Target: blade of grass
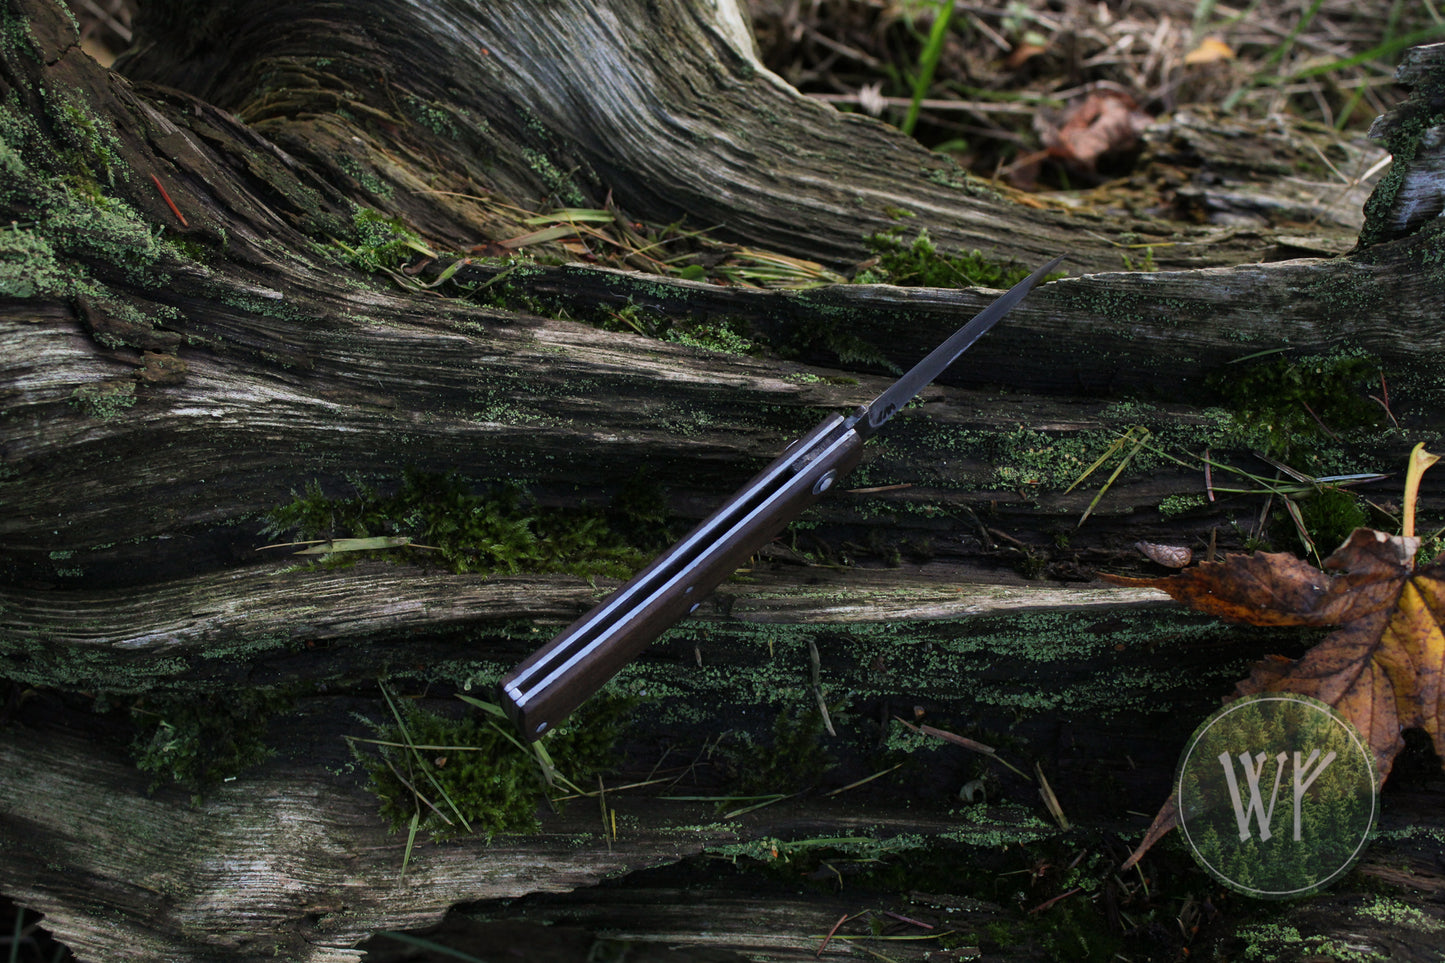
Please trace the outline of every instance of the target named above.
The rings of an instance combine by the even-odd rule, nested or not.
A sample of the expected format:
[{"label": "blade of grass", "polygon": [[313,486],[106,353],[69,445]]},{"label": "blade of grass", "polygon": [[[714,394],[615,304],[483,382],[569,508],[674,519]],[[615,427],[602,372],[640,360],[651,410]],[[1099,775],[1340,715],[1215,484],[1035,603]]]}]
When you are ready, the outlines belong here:
[{"label": "blade of grass", "polygon": [[[1248,82],[1233,91],[1223,102],[1222,109],[1227,112],[1232,111],[1242,98],[1256,86],[1283,81],[1283,77],[1264,77],[1263,74],[1278,67],[1293,47],[1300,34],[1309,27],[1323,3],[1323,0],[1312,0],[1311,4],[1300,17],[1287,35],[1267,56],[1259,72]],[[1292,75],[1289,79],[1298,79],[1298,75]]]},{"label": "blade of grass", "polygon": [[1303,546],[1314,559],[1317,565],[1321,562],[1315,542],[1309,534],[1297,503],[1289,497],[1283,497],[1283,501],[1287,512],[1295,526],[1296,532]]},{"label": "blade of grass", "polygon": [[813,692],[826,730],[829,735],[836,737],[837,733],[831,719],[821,681],[821,669],[820,656],[815,643],[810,638],[809,642]]},{"label": "blade of grass", "polygon": [[1106,451],[1100,456],[1077,477],[1063,493],[1067,494],[1087,479],[1099,468],[1110,460],[1126,443],[1133,434],[1135,429],[1131,427],[1125,434],[1114,440]]},{"label": "blade of grass", "polygon": [[830,797],[838,795],[842,793],[862,786],[875,780],[891,773],[902,767],[904,763],[899,763],[888,769],[880,771],[839,788],[832,790],[825,794]]},{"label": "blade of grass", "polygon": [[774,797],[761,802],[724,813],[721,818],[726,819],[732,819],[790,798],[797,794],[776,794]]},{"label": "blade of grass", "polygon": [[533,742],[529,746],[522,743],[512,732],[509,725],[499,725],[495,723],[488,723],[500,734],[522,752],[531,754],[538,765],[545,783],[550,788],[555,788],[558,781],[573,792],[586,795],[585,791],[559,772],[552,758],[541,741]]},{"label": "blade of grass", "polygon": [[[635,782],[613,787],[610,792],[615,793],[676,781],[669,777],[660,777],[643,781]],[[560,802],[576,798],[590,798],[595,792],[585,791],[556,797],[556,801]]]},{"label": "blade of grass", "polygon": [[921,110],[921,103],[931,84],[941,56],[953,10],[953,0],[939,0],[928,39],[920,56],[918,73],[913,82],[910,106],[900,129],[904,134],[912,136]]},{"label": "blade of grass", "polygon": [[421,812],[419,806],[414,812],[410,822],[401,871],[400,878],[404,880],[419,826]]},{"label": "blade of grass", "polygon": [[413,544],[410,536],[376,536],[359,538],[339,538],[322,540],[294,553],[296,555],[336,554],[357,551],[383,550],[409,546]]},{"label": "blade of grass", "polygon": [[457,697],[463,701],[479,709],[496,718],[505,720],[507,717],[505,712],[499,704],[487,702],[473,697],[458,693]]},{"label": "blade of grass", "polygon": [[913,730],[960,746],[989,757],[1024,778],[1029,779],[1028,775],[998,755],[993,747],[987,745],[972,739],[928,725],[916,726],[901,718],[894,716],[895,720]]},{"label": "blade of grass", "polygon": [[[383,758],[383,761],[402,785],[411,792],[418,802],[424,804],[434,812],[448,825],[453,825],[452,821],[433,803],[428,799],[410,782],[402,775],[391,760]],[[418,807],[417,814],[419,815],[420,807]]]},{"label": "blade of grass", "polygon": [[24,911],[18,904],[15,908],[15,915],[10,946],[9,963],[17,963],[22,942]]},{"label": "blade of grass", "polygon": [[1266,59],[1264,64],[1265,68],[1273,67],[1281,63],[1293,47],[1298,38],[1311,24],[1323,4],[1323,0],[1312,0],[1311,4],[1296,22],[1294,26],[1284,39],[1271,53]]},{"label": "blade of grass", "polygon": [[576,222],[601,223],[611,224],[615,219],[613,212],[603,209],[563,208],[547,213],[526,218],[521,222],[529,226],[538,226]]},{"label": "blade of grass", "polygon": [[430,768],[420,754],[400,712],[386,686],[383,682],[379,687],[393,715],[403,739],[407,744],[409,755],[414,757],[422,774],[445,802],[468,833],[472,832],[471,826],[444,788],[432,773]]},{"label": "blade of grass", "polygon": [[1137,427],[1126,434],[1126,438],[1138,431],[1137,439],[1129,450],[1121,459],[1119,463],[1104,484],[1097,493],[1076,524],[1076,528],[1081,527],[1097,506],[1107,491],[1117,479],[1137,453],[1143,449],[1150,435],[1149,429]]},{"label": "blade of grass", "polygon": [[1043,771],[1040,764],[1036,762],[1034,768],[1039,787],[1039,793],[1047,809],[1062,831],[1070,830],[1071,824],[1064,812]]},{"label": "blade of grass", "polygon": [[1297,81],[1333,72],[1377,60],[1390,61],[1403,49],[1437,39],[1445,34],[1445,24],[1438,24],[1392,38],[1370,49],[1354,55],[1326,63],[1303,68],[1285,78],[1280,78],[1277,82],[1281,83]]}]

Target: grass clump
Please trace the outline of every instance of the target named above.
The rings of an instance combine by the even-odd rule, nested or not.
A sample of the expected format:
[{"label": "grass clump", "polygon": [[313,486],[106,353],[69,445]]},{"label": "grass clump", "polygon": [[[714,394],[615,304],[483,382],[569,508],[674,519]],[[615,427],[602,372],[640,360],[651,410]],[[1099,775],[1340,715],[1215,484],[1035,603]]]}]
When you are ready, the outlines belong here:
[{"label": "grass clump", "polygon": [[[650,553],[621,534],[624,529],[641,542],[660,534],[660,508],[629,487],[611,514],[588,508],[546,508],[533,504],[515,487],[476,492],[456,474],[442,475],[413,471],[405,473],[399,489],[388,495],[356,480],[353,498],[329,499],[315,480],[288,503],[269,512],[266,531],[272,536],[289,535],[299,541],[344,538],[403,538],[434,555],[455,573],[565,573],[587,577],[600,575],[625,578],[648,561]],[[651,514],[638,516],[639,504]]]},{"label": "grass clump", "polygon": [[[596,698],[530,749],[519,741],[499,707],[466,697],[471,708],[459,716],[436,713],[408,700],[398,700],[382,688],[393,718],[389,724],[375,726],[378,738],[352,741],[368,772],[370,790],[381,800],[381,813],[394,833],[408,826],[412,836],[425,831],[436,841],[474,833],[490,838],[498,833],[535,831],[539,826],[538,805],[564,786],[574,791],[614,765],[613,749],[632,702],[624,697]],[[359,752],[358,744],[372,745],[376,754]]]}]

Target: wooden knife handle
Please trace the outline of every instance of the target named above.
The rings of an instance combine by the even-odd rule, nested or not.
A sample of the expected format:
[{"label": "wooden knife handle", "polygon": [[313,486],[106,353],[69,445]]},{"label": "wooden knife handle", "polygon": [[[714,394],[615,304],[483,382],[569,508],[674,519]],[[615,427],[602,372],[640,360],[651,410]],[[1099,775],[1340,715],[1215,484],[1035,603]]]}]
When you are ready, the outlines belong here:
[{"label": "wooden knife handle", "polygon": [[694,610],[719,584],[855,466],[861,458],[863,440],[844,417],[834,415],[794,443],[692,531],[553,640],[526,659],[501,682],[501,702],[525,739],[534,740],[553,728],[671,626]]}]

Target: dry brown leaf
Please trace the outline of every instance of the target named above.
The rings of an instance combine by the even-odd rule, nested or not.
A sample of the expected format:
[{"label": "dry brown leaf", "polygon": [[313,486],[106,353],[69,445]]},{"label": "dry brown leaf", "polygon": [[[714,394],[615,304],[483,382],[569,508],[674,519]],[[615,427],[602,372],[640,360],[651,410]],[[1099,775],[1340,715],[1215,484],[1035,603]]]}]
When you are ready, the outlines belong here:
[{"label": "dry brown leaf", "polygon": [[[1116,584],[1159,588],[1184,604],[1226,619],[1260,625],[1339,626],[1298,661],[1274,657],[1255,665],[1249,678],[1236,685],[1239,696],[1282,691],[1303,694],[1327,703],[1357,728],[1374,755],[1378,782],[1383,783],[1403,745],[1402,729],[1422,727],[1445,758],[1445,565],[1437,564],[1416,570],[1413,562],[1420,540],[1359,528],[1324,563],[1325,572],[1289,554],[1229,555],[1223,562],[1205,563],[1169,576],[1149,579],[1103,576]],[[1178,821],[1171,798],[1129,863],[1136,862],[1146,849]]]},{"label": "dry brown leaf", "polygon": [[1189,547],[1181,546],[1174,546],[1144,541],[1138,541],[1134,547],[1149,559],[1162,566],[1177,569],[1185,567],[1192,561],[1193,555],[1192,551]]},{"label": "dry brown leaf", "polygon": [[1139,136],[1152,121],[1151,117],[1140,109],[1134,99],[1122,91],[1102,89],[1092,92],[1079,102],[1068,108],[1057,126],[1040,115],[1039,122],[1041,139],[1049,155],[1065,161],[1085,171],[1093,171],[1102,156],[1127,151],[1136,146]]}]

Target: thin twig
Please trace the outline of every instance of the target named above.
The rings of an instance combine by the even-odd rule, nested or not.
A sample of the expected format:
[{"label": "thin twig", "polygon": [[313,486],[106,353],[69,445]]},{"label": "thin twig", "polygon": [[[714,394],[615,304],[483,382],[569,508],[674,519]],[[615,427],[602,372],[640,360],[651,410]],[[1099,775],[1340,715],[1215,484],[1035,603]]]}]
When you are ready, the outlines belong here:
[{"label": "thin twig", "polygon": [[151,173],[151,178],[163,199],[172,211],[183,227],[189,227],[188,222],[168,193],[159,178],[155,173]]}]

